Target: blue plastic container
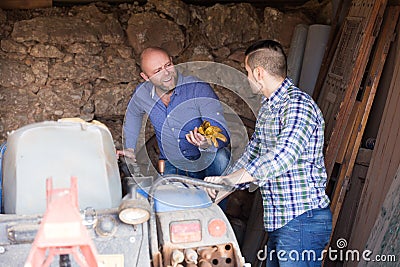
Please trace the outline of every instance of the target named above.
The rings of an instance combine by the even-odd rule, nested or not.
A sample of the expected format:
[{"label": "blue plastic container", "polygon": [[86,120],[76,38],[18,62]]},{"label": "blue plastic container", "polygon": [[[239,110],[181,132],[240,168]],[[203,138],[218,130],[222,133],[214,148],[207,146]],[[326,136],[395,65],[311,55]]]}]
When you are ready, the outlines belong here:
[{"label": "blue plastic container", "polygon": [[[167,212],[199,208],[204,208],[208,207],[213,203],[208,195],[203,189],[196,187],[180,183],[174,183],[172,184],[162,185],[157,188],[154,194],[154,203],[156,212]],[[137,191],[144,196],[148,198],[148,188],[138,188]]]}]

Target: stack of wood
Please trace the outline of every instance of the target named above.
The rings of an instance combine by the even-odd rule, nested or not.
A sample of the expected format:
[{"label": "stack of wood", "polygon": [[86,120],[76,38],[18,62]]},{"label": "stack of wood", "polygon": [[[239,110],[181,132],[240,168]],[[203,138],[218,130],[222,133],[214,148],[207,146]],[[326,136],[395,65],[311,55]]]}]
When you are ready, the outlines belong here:
[{"label": "stack of wood", "polygon": [[[346,238],[351,240],[347,248],[363,250],[381,208],[390,184],[393,180],[400,163],[400,156],[394,152],[400,148],[400,142],[395,139],[400,131],[400,112],[396,106],[400,102],[399,93],[394,90],[399,84],[399,49],[394,47],[396,65],[378,135],[373,153],[360,149],[365,129],[389,50],[393,45],[396,29],[399,19],[400,6],[398,1],[389,2],[385,0],[367,1],[353,0],[345,18],[339,29],[333,28],[330,43],[330,50],[326,53],[324,61],[326,65],[322,66],[313,97],[316,99],[324,115],[326,123],[325,139],[326,143],[325,159],[328,175],[327,192],[331,199],[331,208],[333,215],[333,233],[331,241],[331,245],[343,236],[335,236],[335,229],[342,211],[350,212],[340,217],[348,221]],[[359,153],[358,160],[368,157],[368,162],[360,163],[367,168],[357,168],[356,160]],[[347,191],[358,188],[354,194],[346,196]],[[345,210],[345,199],[352,202]],[[354,229],[353,225],[364,225]],[[346,263],[347,267],[356,263]],[[326,264],[326,266],[337,266],[334,264]],[[362,182],[357,178],[363,176]]]}]

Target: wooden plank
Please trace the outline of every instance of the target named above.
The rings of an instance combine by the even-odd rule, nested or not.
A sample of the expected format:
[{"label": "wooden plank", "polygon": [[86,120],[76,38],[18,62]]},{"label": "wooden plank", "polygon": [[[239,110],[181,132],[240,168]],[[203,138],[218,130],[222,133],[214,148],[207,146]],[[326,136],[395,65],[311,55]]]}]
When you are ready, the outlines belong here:
[{"label": "wooden plank", "polygon": [[342,141],[340,145],[340,149],[339,149],[337,158],[336,159],[336,163],[342,164],[344,160],[349,144],[353,130],[355,127],[356,119],[358,115],[359,107],[359,106],[356,102],[353,108],[353,110],[349,119],[349,123],[347,124],[344,136]]},{"label": "wooden plank", "polygon": [[328,94],[333,94],[337,95],[337,100],[334,104],[329,113],[322,109],[326,123],[326,128],[325,137],[328,142],[325,160],[329,180],[331,175],[337,156],[356,98],[358,91],[375,37],[373,33],[379,25],[387,2],[386,0],[374,1],[369,1],[353,0],[348,16],[343,24],[344,29],[333,59],[318,102],[321,107]]},{"label": "wooden plank", "polygon": [[354,142],[354,138],[357,134],[357,129],[355,126],[357,119],[360,115],[361,111],[360,112],[361,103],[356,102],[353,109],[353,113],[355,114],[353,118],[353,123],[347,125],[351,125],[351,127],[349,130],[349,136],[347,141],[348,149],[344,153],[343,158],[337,180],[334,193],[331,199],[331,209],[333,213],[333,226],[334,226],[338,217],[339,213],[336,206],[338,205],[339,197],[343,194],[342,191],[347,189],[348,180],[350,176],[346,176],[347,172],[346,170],[350,167],[351,163],[349,159],[349,151],[353,149]]},{"label": "wooden plank", "polygon": [[359,111],[355,119],[354,127],[349,141],[349,145],[344,158],[338,177],[337,185],[332,200],[331,209],[333,213],[333,228],[334,228],[343,203],[347,188],[353,169],[367,121],[379,82],[386,59],[390,45],[393,39],[393,35],[395,31],[400,11],[400,7],[388,9],[385,18],[382,28],[378,38],[376,46],[371,59],[371,65],[368,72],[368,76],[363,95],[360,103],[356,103],[354,107],[358,105]]},{"label": "wooden plank", "polygon": [[[333,241],[330,246],[333,249],[337,249],[336,241],[342,238],[342,239],[349,240],[350,238],[354,220],[357,212],[358,203],[364,184],[368,169],[368,167],[356,164],[355,164],[351,179],[351,183],[342,208],[336,225],[335,230],[332,234],[332,239]],[[327,258],[325,262],[324,267],[330,267],[343,266],[343,262],[334,261]]]},{"label": "wooden plank", "polygon": [[364,248],[373,225],[379,213],[384,199],[394,176],[393,169],[400,167],[400,142],[398,141],[400,130],[400,90],[397,89],[400,88],[400,44],[398,38],[397,41],[393,46],[395,53],[394,61],[396,65],[392,76],[392,80],[378,134],[376,143],[373,154],[359,206],[353,229],[351,238],[349,243],[349,247],[362,251]]},{"label": "wooden plank", "polygon": [[[368,18],[358,17],[347,17],[343,24],[343,28],[340,40],[337,46],[334,57],[331,64],[330,69],[322,89],[322,93],[318,101],[325,118],[326,125],[325,130],[325,135],[326,141],[329,141],[333,130],[337,121],[337,114],[345,98],[346,91],[352,90],[347,85],[352,76],[352,72],[359,66],[354,64],[356,63],[352,56],[362,53],[356,50],[360,47],[359,43],[362,38],[363,26],[363,22]],[[335,102],[331,102],[333,98]],[[330,97],[334,95],[334,98]]]},{"label": "wooden plank", "polygon": [[52,0],[1,0],[0,3],[0,8],[5,9],[28,9],[41,8],[45,8],[52,7]]},{"label": "wooden plank", "polygon": [[365,166],[369,166],[371,159],[373,150],[372,149],[360,148],[357,155],[356,162],[354,163]]}]

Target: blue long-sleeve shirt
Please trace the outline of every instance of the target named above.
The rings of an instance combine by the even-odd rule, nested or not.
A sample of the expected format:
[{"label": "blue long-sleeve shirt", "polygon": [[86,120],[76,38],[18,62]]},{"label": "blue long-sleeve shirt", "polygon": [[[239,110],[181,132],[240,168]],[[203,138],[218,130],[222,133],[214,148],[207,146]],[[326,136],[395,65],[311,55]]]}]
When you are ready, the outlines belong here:
[{"label": "blue long-sleeve shirt", "polygon": [[135,149],[142,123],[143,115],[147,113],[155,131],[156,137],[160,151],[160,159],[174,160],[199,156],[200,152],[198,148],[187,141],[185,135],[195,128],[200,126],[204,120],[210,121],[211,125],[219,126],[222,130],[222,133],[228,138],[227,142],[218,141],[219,145],[218,148],[225,147],[229,142],[229,136],[227,131],[226,122],[223,115],[223,109],[219,100],[210,85],[192,76],[184,76],[178,73],[178,80],[177,85],[172,94],[167,108],[156,93],[152,82],[145,82],[136,87],[133,95],[128,105],[124,126],[124,130],[125,148],[131,148]]}]

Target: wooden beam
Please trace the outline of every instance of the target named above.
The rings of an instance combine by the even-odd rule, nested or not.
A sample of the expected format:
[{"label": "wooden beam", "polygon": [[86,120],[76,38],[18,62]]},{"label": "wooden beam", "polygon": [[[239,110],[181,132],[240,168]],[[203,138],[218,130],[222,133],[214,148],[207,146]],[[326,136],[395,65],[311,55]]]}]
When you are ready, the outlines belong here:
[{"label": "wooden beam", "polygon": [[333,217],[333,221],[332,225],[335,226],[342,204],[343,198],[340,197],[345,195],[346,190],[347,192],[347,188],[349,181],[350,175],[348,173],[348,169],[351,168],[352,170],[354,163],[348,158],[353,156],[353,149],[357,149],[354,146],[354,139],[357,134],[357,128],[356,124],[357,118],[359,118],[362,112],[361,105],[358,101],[353,108],[353,123],[349,123],[350,129],[348,129],[350,133],[348,137],[346,149],[344,152],[339,173],[334,193],[332,196],[331,204],[331,208]]},{"label": "wooden beam", "polygon": [[0,3],[0,8],[5,9],[24,9],[43,8],[52,7],[52,0],[1,0]]},{"label": "wooden beam", "polygon": [[360,148],[357,155],[356,162],[354,163],[361,165],[366,166],[368,167],[370,163],[372,156],[373,149]]},{"label": "wooden beam", "polygon": [[395,31],[400,12],[400,7],[395,7],[393,8],[388,8],[386,13],[381,32],[380,33],[371,60],[371,65],[368,71],[368,77],[361,102],[357,102],[354,107],[353,112],[358,111],[353,124],[350,120],[349,124],[353,125],[352,133],[348,142],[348,146],[343,160],[343,164],[340,169],[336,186],[332,199],[331,209],[333,213],[333,229],[334,229],[340,212],[341,210],[349,182],[357,156],[360,147],[361,141],[376,92],[390,46],[393,40],[393,36]]},{"label": "wooden beam", "polygon": [[[365,245],[375,222],[381,210],[383,202],[390,188],[390,186],[400,165],[400,139],[398,138],[400,133],[400,92],[400,69],[400,41],[397,37],[396,43],[393,43],[391,53],[393,52],[393,61],[395,65],[393,72],[388,74],[392,77],[390,83],[390,87],[378,133],[371,161],[359,205],[348,247],[361,251],[365,249]],[[396,32],[399,33],[399,27]]]},{"label": "wooden beam", "polygon": [[347,151],[349,147],[349,143],[352,135],[353,134],[353,129],[355,128],[356,118],[359,114],[358,115],[359,109],[357,103],[356,103],[349,119],[349,122],[346,128],[345,134],[340,145],[340,147],[337,158],[336,159],[336,163],[342,164],[344,160]]},{"label": "wooden beam", "polygon": [[[372,1],[367,6],[363,1],[357,0],[353,0],[351,8],[343,26],[344,30],[331,65],[330,70],[326,78],[323,89],[325,89],[320,96],[318,103],[321,107],[326,102],[328,94],[337,94],[335,103],[329,104],[327,109],[322,108],[326,122],[326,139],[328,143],[325,160],[329,180],[330,179],[345,133],[346,128],[349,121],[370,54],[374,42],[376,37],[375,33],[379,29],[387,2],[386,0]],[[328,109],[331,112],[327,113]]]},{"label": "wooden beam", "polygon": [[43,8],[47,8],[52,7],[52,0],[1,0],[0,3],[0,8],[5,9],[26,9]]}]

